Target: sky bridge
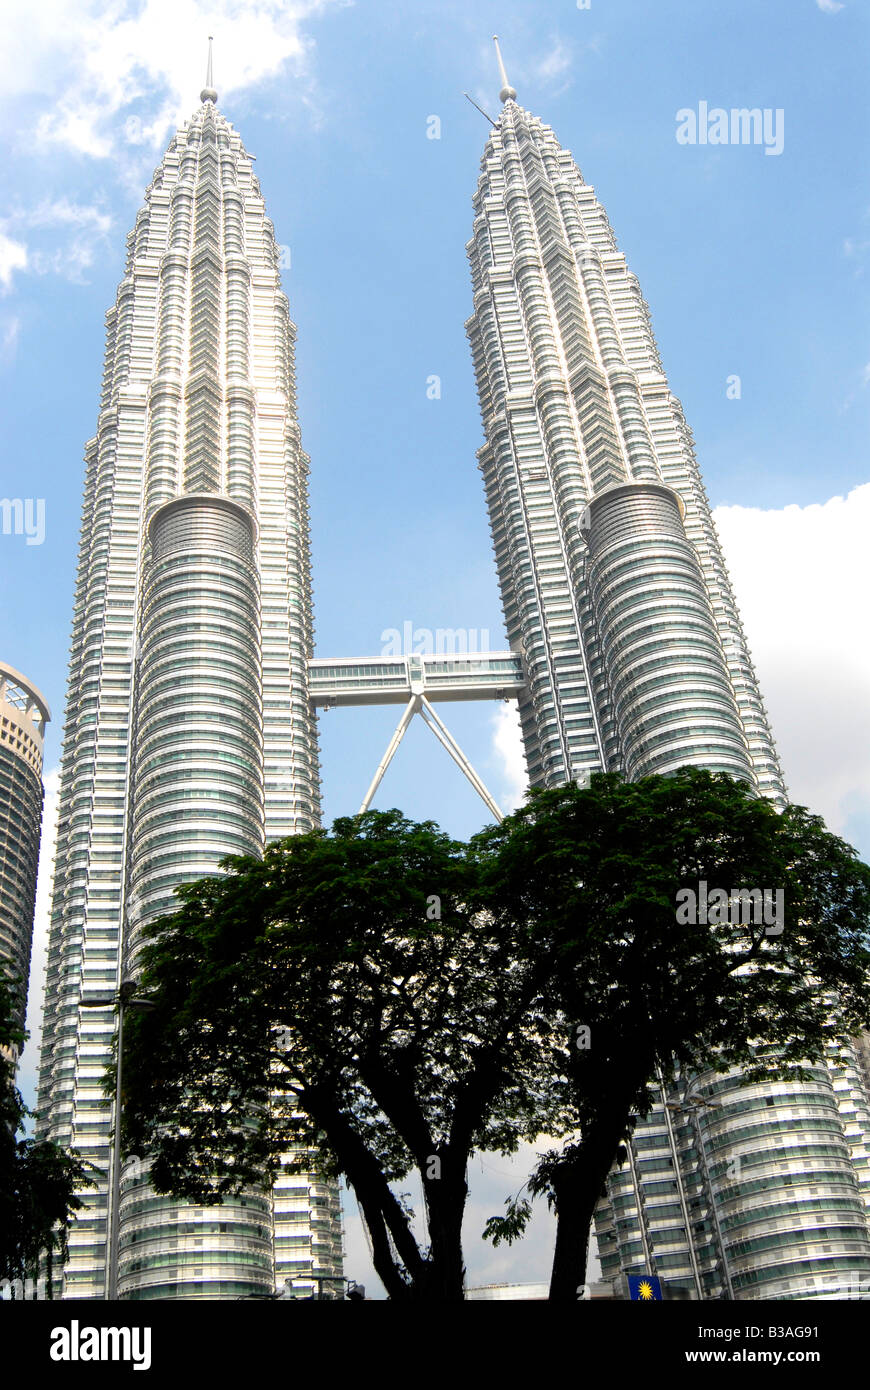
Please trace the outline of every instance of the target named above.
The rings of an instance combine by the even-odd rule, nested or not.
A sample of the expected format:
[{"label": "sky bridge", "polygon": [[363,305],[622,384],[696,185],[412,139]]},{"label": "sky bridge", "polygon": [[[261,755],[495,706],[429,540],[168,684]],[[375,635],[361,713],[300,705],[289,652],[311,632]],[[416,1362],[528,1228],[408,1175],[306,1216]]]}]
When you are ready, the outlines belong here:
[{"label": "sky bridge", "polygon": [[309,687],[311,703],[318,708],[326,708],[359,705],[406,704],[415,693],[424,693],[430,701],[445,701],[517,698],[525,684],[521,658],[511,651],[494,652],[442,654],[415,654],[357,658],[316,658],[309,663]]},{"label": "sky bridge", "polygon": [[419,714],[448,752],[499,822],[503,813],[432,706],[434,701],[451,701],[517,699],[526,685],[520,656],[512,651],[444,654],[417,653],[363,658],[316,658],[309,663],[309,698],[314,707],[326,710],[333,707],[396,704],[404,705],[403,713],[359,810],[367,811],[375,793],[415,714]]}]

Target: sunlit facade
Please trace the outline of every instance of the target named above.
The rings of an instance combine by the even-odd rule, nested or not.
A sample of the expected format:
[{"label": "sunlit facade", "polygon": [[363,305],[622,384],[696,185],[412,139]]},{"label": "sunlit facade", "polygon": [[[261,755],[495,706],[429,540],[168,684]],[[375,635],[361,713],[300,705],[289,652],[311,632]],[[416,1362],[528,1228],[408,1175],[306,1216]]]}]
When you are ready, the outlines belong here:
[{"label": "sunlit facade", "polygon": [[0,661],[0,965],[18,981],[19,998],[16,1022],[23,1028],[30,967],[41,826],[44,795],[42,777],[45,728],[50,719],[49,707],[40,692],[15,668]]},{"label": "sunlit facade", "polygon": [[[112,1007],[87,1007],[134,977],[142,927],[174,906],[174,888],[216,870],[223,855],[260,852],[267,841],[316,827],[320,812],[316,718],[307,687],[312,634],[306,457],[297,424],[294,368],[295,330],[279,280],[279,251],[251,160],[238,134],[220,112],[209,79],[196,112],[171,141],[128,238],[125,275],[107,319],[107,348],[97,433],[88,446],[63,755],[39,1101],[43,1134],[76,1148],[105,1174],[71,1231],[69,1257],[57,1292],[66,1298],[106,1296],[112,1113],[100,1087],[116,1024]],[[300,1296],[316,1288],[305,1276],[341,1274],[341,1231],[338,1193],[313,1175],[282,1175],[272,1192],[254,1192],[212,1208],[176,1203],[152,1193],[145,1156],[126,1163],[121,1189],[118,1294],[120,1298],[234,1298],[266,1293],[295,1277]]]},{"label": "sunlit facade", "polygon": [[[593,189],[548,126],[519,106],[503,70],[502,109],[485,145],[468,248],[475,308],[468,324],[486,440],[479,452],[508,636],[528,678],[519,708],[530,782],[548,788],[607,769],[635,778],[688,764],[729,772],[781,807],[786,799],[782,775],[684,413],[665,376],[645,301]],[[604,1278],[650,1271],[702,1298],[784,1298],[826,1296],[870,1274],[867,1210],[867,1143],[870,1121],[858,1057],[852,1048],[802,1083],[741,1087],[736,1077],[701,1077],[667,1095],[635,1133],[626,1164],[612,1174],[596,1220]]]}]

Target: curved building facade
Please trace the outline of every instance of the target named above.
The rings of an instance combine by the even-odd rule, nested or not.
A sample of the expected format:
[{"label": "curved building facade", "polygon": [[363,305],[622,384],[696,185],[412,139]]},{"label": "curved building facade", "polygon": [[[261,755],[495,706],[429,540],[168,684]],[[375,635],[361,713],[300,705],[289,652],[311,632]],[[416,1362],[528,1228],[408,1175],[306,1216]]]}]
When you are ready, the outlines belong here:
[{"label": "curved building facade", "polygon": [[[473,233],[468,245],[474,311],[467,324],[486,439],[479,452],[508,636],[526,671],[520,716],[530,782],[544,788],[609,770],[634,778],[690,765],[729,772],[781,807],[786,801],[783,778],[684,413],[667,382],[640,287],[621,253],[601,203],[551,129],[523,108],[504,77],[501,114],[489,133],[474,201]],[[793,1298],[831,1295],[870,1268],[870,1233],[867,1222],[867,1098],[856,1053],[814,1069],[812,1082],[746,1088],[737,1075],[695,1077],[690,1087],[667,1093],[635,1132],[625,1165],[612,1173],[596,1219],[603,1276],[653,1272],[700,1298]]]},{"label": "curved building facade", "polygon": [[42,779],[44,734],[51,715],[44,696],[16,669],[0,661],[0,962],[20,983],[17,1022],[24,1027],[30,963],[44,791]]},{"label": "curved building facade", "polygon": [[[296,417],[294,329],[280,282],[278,249],[250,155],[220,110],[209,80],[196,113],[174,136],[153,178],[128,240],[126,271],[109,315],[102,397],[96,435],[86,446],[85,492],[65,728],[39,1105],[44,1135],[75,1146],[107,1175],[71,1230],[69,1257],[55,1295],[100,1298],[110,1286],[112,1110],[100,1087],[117,1020],[111,1007],[91,1007],[135,977],[143,926],[174,906],[174,888],[216,870],[226,854],[260,854],[266,841],[314,828],[321,814],[316,719],[307,688],[313,637],[307,491],[308,465]],[[290,1276],[303,1293],[305,1276],[341,1274],[339,1196],[315,1174],[283,1175],[275,1186],[211,1208],[170,1202],[150,1190],[146,1154],[126,1163],[120,1185],[118,1287],[121,1299],[234,1298],[269,1292]]]},{"label": "curved building facade", "polygon": [[608,726],[613,746],[607,751],[629,778],[670,772],[691,761],[701,760],[705,766],[751,783],[753,778],[750,756],[698,558],[683,526],[684,507],[678,495],[662,483],[634,482],[611,486],[593,496],[579,523],[587,545],[587,577],[591,627],[604,658],[600,689],[608,709]]}]

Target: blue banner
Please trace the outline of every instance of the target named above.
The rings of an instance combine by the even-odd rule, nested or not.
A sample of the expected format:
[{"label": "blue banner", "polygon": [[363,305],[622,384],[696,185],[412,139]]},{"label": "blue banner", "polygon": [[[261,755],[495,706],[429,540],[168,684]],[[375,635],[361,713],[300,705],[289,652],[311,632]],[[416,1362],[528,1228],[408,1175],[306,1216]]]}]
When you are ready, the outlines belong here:
[{"label": "blue banner", "polygon": [[631,1301],[662,1301],[661,1281],[657,1276],[645,1275],[628,1275],[628,1281]]}]

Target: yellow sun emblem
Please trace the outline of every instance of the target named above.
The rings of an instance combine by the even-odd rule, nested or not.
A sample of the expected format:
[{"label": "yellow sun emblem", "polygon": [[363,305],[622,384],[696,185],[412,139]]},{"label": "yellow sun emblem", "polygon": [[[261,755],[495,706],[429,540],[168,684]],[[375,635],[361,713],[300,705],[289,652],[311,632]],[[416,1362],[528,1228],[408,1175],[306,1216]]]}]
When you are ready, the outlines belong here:
[{"label": "yellow sun emblem", "polygon": [[647,1281],[642,1281],[638,1286],[638,1300],[650,1301],[654,1299],[654,1294],[652,1285]]}]

